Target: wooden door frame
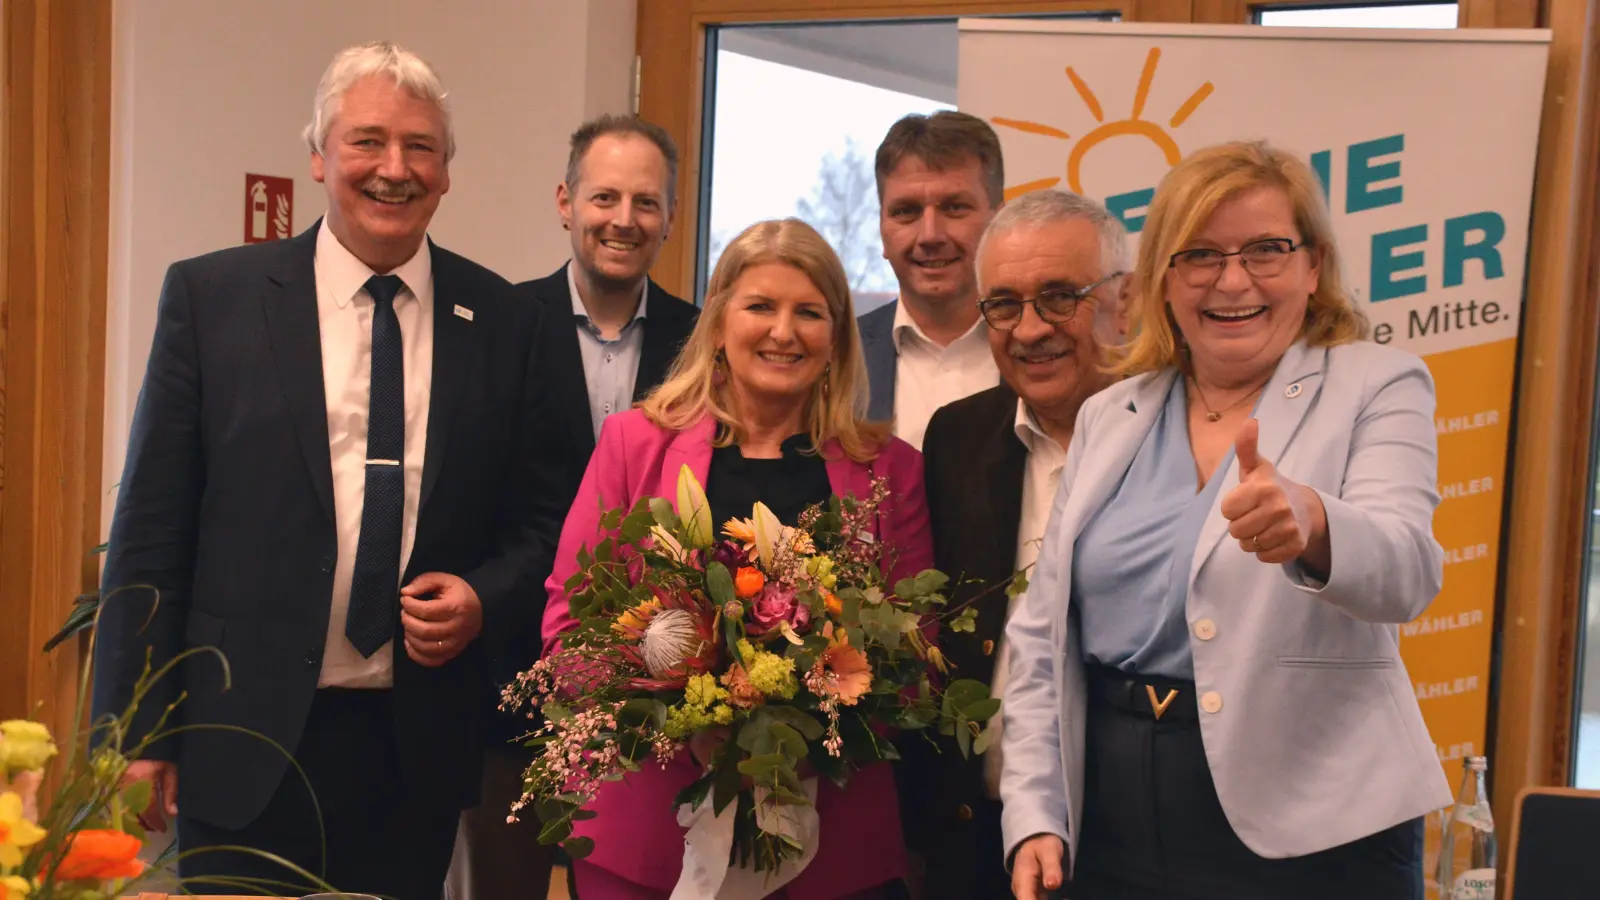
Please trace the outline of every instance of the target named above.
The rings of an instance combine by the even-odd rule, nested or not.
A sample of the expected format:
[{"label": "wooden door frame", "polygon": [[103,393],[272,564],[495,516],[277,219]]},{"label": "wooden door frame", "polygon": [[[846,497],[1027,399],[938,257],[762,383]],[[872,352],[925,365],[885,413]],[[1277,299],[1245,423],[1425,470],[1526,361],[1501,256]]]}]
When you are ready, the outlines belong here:
[{"label": "wooden door frame", "polygon": [[60,626],[75,596],[94,587],[99,569],[91,550],[99,543],[109,217],[112,3],[5,0],[0,25],[5,94],[0,100],[0,364],[0,461],[0,718],[32,717],[49,724],[60,739],[72,724],[83,644],[68,643],[47,656],[41,646]]}]

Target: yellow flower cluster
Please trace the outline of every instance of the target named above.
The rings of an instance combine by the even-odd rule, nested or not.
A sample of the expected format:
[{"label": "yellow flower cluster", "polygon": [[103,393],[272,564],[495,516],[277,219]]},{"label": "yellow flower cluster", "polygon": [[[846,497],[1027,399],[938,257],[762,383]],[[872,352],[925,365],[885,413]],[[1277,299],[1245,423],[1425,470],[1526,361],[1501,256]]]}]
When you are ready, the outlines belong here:
[{"label": "yellow flower cluster", "polygon": [[668,708],[664,731],[673,740],[681,739],[696,731],[716,725],[730,725],[733,720],[733,709],[721,702],[728,696],[728,692],[717,684],[715,676],[703,674],[689,677],[685,689],[685,698],[683,704]]},{"label": "yellow flower cluster", "polygon": [[794,697],[798,688],[798,682],[795,676],[795,664],[793,660],[768,651],[756,649],[748,640],[741,639],[738,646],[741,655],[747,662],[747,677],[751,686],[765,696],[788,700]]},{"label": "yellow flower cluster", "polygon": [[41,724],[25,720],[0,721],[0,778],[8,777],[18,772],[40,770],[58,751],[47,728]]},{"label": "yellow flower cluster", "polygon": [[823,555],[808,557],[805,563],[805,570],[824,590],[831,590],[837,585],[837,575],[833,574],[834,563],[830,556]]}]

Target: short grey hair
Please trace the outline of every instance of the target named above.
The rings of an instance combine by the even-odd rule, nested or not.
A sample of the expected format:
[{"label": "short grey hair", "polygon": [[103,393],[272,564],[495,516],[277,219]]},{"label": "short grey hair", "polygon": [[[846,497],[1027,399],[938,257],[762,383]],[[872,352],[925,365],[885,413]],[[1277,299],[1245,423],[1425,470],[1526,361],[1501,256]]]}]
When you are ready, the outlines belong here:
[{"label": "short grey hair", "polygon": [[400,87],[419,99],[432,103],[440,110],[444,125],[446,164],[455,156],[456,148],[446,90],[436,71],[418,55],[391,42],[378,41],[347,48],[338,53],[323,74],[316,93],[311,121],[303,130],[302,135],[312,153],[323,154],[328,134],[344,93],[352,86],[366,77],[381,75],[389,77]]},{"label": "short grey hair", "polygon": [[[1029,192],[1005,204],[988,224],[980,240],[975,258],[981,261],[986,247],[995,236],[1020,227],[1035,227],[1073,220],[1085,220],[1094,225],[1100,235],[1102,276],[1131,270],[1131,253],[1128,243],[1128,233],[1121,221],[1099,202],[1077,194],[1057,189],[1043,189]],[[981,264],[978,268],[981,277]]]}]

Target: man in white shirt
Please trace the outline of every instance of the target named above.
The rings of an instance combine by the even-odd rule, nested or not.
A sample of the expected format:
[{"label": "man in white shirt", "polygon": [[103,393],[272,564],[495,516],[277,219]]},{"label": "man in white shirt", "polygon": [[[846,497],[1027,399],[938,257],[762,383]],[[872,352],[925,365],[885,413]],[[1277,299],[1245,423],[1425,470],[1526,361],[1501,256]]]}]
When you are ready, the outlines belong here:
[{"label": "man in white shirt", "polygon": [[998,374],[988,349],[986,326],[978,312],[974,263],[979,237],[1004,200],[1003,158],[997,136],[982,119],[952,110],[931,115],[911,114],[894,123],[876,153],[875,168],[880,204],[880,229],[885,257],[895,272],[899,286],[899,299],[858,318],[869,375],[872,419],[894,419],[894,434],[920,449],[928,419],[940,406],[997,384]]},{"label": "man in white shirt", "polygon": [[[1099,203],[1068,193],[1050,190],[1024,194],[1000,210],[982,237],[976,261],[989,347],[1003,383],[939,409],[928,426],[925,446],[927,491],[938,569],[965,583],[955,589],[953,604],[973,602],[979,611],[975,634],[952,634],[942,647],[961,677],[990,681],[994,694],[1003,698],[1007,664],[1002,638],[1010,602],[1006,590],[1014,572],[1027,570],[1036,559],[1080,404],[1111,381],[1100,369],[1123,330],[1130,260],[1126,230]],[[927,799],[919,839],[927,864],[925,899],[1010,896],[1010,881],[1002,857],[998,785],[1000,758],[997,738],[983,756],[964,761],[952,742],[938,756],[914,753],[911,763]],[[1003,712],[991,727],[1003,728]]]},{"label": "man in white shirt", "polygon": [[[95,664],[94,715],[121,715],[138,693],[147,658],[155,668],[199,647],[220,650],[229,672],[202,653],[150,686],[120,743],[129,752],[149,740],[127,772],[156,786],[146,822],[161,831],[176,816],[185,886],[199,893],[238,893],[249,886],[292,897],[323,886],[412,900],[438,900],[460,812],[477,801],[492,692],[486,643],[525,631],[564,510],[537,428],[546,415],[538,357],[541,309],[519,301],[505,279],[427,240],[427,226],[450,183],[448,165],[455,148],[443,86],[427,62],[387,42],[342,50],[323,75],[306,133],[312,177],[327,190],[328,214],[297,238],[229,249],[172,265],[163,288],[152,350],[134,421],[107,553]],[[271,852],[318,877],[313,880],[229,846]]]}]

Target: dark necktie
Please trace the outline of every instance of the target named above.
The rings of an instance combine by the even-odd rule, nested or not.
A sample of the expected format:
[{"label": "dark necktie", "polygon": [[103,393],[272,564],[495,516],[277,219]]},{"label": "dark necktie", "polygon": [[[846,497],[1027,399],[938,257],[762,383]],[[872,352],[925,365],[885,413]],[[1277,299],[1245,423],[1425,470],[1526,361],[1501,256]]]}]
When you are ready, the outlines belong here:
[{"label": "dark necktie", "polygon": [[345,634],[363,657],[369,657],[393,637],[397,615],[404,495],[404,388],[401,332],[393,303],[403,283],[396,275],[371,276],[364,287],[374,301],[371,341],[371,372],[364,498],[360,533],[352,580]]}]

